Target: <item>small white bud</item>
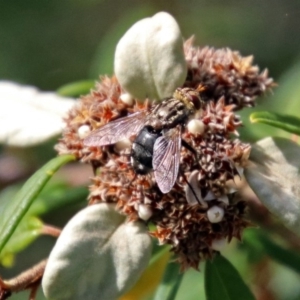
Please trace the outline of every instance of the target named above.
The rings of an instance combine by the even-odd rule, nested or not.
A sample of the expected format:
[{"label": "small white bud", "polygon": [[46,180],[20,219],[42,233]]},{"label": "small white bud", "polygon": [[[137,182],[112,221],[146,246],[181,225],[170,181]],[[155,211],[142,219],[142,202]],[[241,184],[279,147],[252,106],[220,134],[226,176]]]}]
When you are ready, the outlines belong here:
[{"label": "small white bud", "polygon": [[204,123],[201,120],[193,119],[188,122],[187,128],[189,132],[195,135],[200,135],[204,133],[205,127]]},{"label": "small white bud", "polygon": [[146,221],[149,220],[153,213],[152,209],[147,205],[141,204],[140,204],[138,208],[138,214],[140,218],[141,219]]},{"label": "small white bud", "polygon": [[122,95],[121,93],[120,99],[123,103],[129,106],[133,106],[134,102],[134,98],[128,93],[123,93]]},{"label": "small white bud", "polygon": [[87,137],[87,136],[91,131],[90,127],[87,125],[83,125],[79,127],[77,132],[79,137],[79,138],[83,139],[83,138]]},{"label": "small white bud", "polygon": [[222,207],[216,206],[212,206],[211,208],[207,210],[207,214],[208,220],[212,223],[218,223],[223,220],[224,214],[224,209]]}]

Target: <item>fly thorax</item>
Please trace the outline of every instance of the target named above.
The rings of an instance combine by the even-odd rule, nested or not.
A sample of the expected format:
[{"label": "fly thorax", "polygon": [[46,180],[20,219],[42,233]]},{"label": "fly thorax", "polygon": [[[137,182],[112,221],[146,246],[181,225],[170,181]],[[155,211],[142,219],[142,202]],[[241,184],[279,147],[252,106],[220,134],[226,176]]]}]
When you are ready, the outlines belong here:
[{"label": "fly thorax", "polygon": [[200,96],[200,93],[201,89],[185,88],[180,88],[176,89],[173,95],[174,98],[179,99],[183,102],[185,103],[185,105],[191,109],[193,108],[196,110],[198,110],[203,107],[204,103]]}]

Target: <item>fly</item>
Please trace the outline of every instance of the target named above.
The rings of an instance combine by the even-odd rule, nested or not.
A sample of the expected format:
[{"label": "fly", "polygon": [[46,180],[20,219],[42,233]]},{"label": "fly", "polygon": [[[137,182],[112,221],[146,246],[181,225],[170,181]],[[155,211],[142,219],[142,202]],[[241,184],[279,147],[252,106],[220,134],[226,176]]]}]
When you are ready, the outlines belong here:
[{"label": "fly", "polygon": [[153,170],[157,184],[162,193],[168,193],[173,187],[178,176],[180,161],[181,137],[182,131],[188,120],[192,116],[203,106],[199,93],[204,88],[200,87],[196,89],[188,88],[177,88],[172,97],[163,99],[160,103],[152,107],[148,110],[137,112],[110,122],[92,132],[89,136],[84,139],[85,146],[92,146],[97,147],[109,145],[129,137],[136,135],[131,151],[131,163],[133,168],[137,174],[146,174]]}]

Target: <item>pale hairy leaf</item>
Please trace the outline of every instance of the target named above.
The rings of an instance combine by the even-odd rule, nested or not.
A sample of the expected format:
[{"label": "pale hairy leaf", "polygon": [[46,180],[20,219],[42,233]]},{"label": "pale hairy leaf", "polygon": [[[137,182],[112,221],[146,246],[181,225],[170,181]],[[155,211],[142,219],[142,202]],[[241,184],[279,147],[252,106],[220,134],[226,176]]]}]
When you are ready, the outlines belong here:
[{"label": "pale hairy leaf", "polygon": [[63,300],[71,299],[100,300],[112,300],[116,299],[133,286],[147,266],[150,258],[152,245],[150,236],[148,235],[146,227],[142,222],[130,222],[126,221],[125,217],[117,212],[112,204],[101,203],[87,207],[74,216],[65,227],[49,257],[42,283],[44,293],[48,299]]},{"label": "pale hairy leaf", "polygon": [[245,176],[250,186],[265,206],[289,228],[299,235],[300,231],[300,176],[299,172],[300,164],[300,149],[299,145],[285,138],[271,138],[269,137],[258,142],[252,146],[252,151],[250,156],[251,164],[245,171]]},{"label": "pale hairy leaf", "polygon": [[161,99],[172,95],[175,89],[183,84],[187,74],[187,67],[183,51],[183,41],[179,27],[175,19],[169,14],[165,12],[160,12],[152,17],[143,19],[134,24],[124,35],[118,43],[115,54],[114,67],[115,73],[122,87],[135,97],[139,99],[143,99],[147,97],[151,99]]},{"label": "pale hairy leaf", "polygon": [[56,135],[60,134],[64,125],[63,118],[69,110],[76,102],[72,99],[59,96],[53,92],[40,92],[37,88],[30,86],[24,86],[8,81],[0,81],[0,143],[4,143],[13,146],[32,146],[43,142]]}]

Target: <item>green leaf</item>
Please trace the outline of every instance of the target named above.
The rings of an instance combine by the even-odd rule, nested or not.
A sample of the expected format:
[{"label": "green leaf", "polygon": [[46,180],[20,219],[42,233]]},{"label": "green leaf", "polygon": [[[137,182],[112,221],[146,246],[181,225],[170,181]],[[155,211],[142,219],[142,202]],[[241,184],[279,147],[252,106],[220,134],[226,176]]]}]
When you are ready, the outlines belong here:
[{"label": "green leaf", "polygon": [[[296,115],[300,110],[300,100],[299,102],[300,88],[299,82],[300,74],[300,61],[299,59],[294,62],[280,78],[275,79],[279,86],[274,89],[275,93],[269,93],[268,98],[264,97],[257,100],[257,107],[251,108],[251,112],[268,111],[270,110],[279,112],[284,115]],[[289,137],[290,134],[276,127],[264,126],[253,126],[249,119],[249,109],[244,109],[238,113],[242,116],[243,123],[244,127],[239,129],[239,134],[243,137],[254,142],[267,136],[272,136]]]},{"label": "green leaf", "polygon": [[251,228],[247,228],[243,233],[243,243],[242,243],[238,246],[244,250],[243,252],[247,254],[247,259],[250,265],[251,264],[255,264],[261,261],[265,256],[265,250],[264,250],[262,245],[258,239],[258,231],[255,227],[255,229]]},{"label": "green leaf", "polygon": [[[157,249],[154,248],[152,256],[150,260],[149,265],[150,266],[154,264],[159,260],[162,259],[160,258],[166,254],[164,253],[166,253],[170,251],[170,248],[166,246],[162,246],[160,244],[157,248]],[[153,246],[155,247],[155,245]]]},{"label": "green leaf", "polygon": [[299,273],[300,273],[300,256],[297,252],[283,248],[269,239],[265,236],[261,236],[260,240],[267,254],[276,261]]},{"label": "green leaf", "polygon": [[43,226],[43,222],[38,218],[31,216],[29,216],[22,219],[17,228],[3,249],[0,256],[0,260],[1,264],[7,267],[11,267],[14,261],[14,255],[24,249],[36,239],[41,233]]},{"label": "green leaf", "polygon": [[205,284],[206,300],[239,300],[241,299],[246,300],[255,300],[254,296],[237,271],[231,264],[229,261],[220,255],[215,257],[213,261],[207,261],[205,268]]},{"label": "green leaf", "polygon": [[244,242],[251,244],[252,246],[261,250],[270,257],[279,263],[299,273],[300,273],[300,255],[295,251],[289,250],[274,242],[263,233],[256,230],[256,233],[250,236],[244,235],[243,238]]},{"label": "green leaf", "polygon": [[184,299],[193,300],[197,300],[201,299],[205,300],[204,282],[204,278],[202,270],[204,268],[200,267],[201,272],[195,270],[190,268],[190,269],[184,272],[184,275],[182,281],[175,297],[174,300],[180,300]]},{"label": "green leaf", "polygon": [[262,112],[256,112],[251,114],[250,117],[250,121],[253,123],[261,123],[269,125],[274,127],[279,128],[291,133],[295,134],[300,135],[300,118],[299,118],[295,116],[278,114],[278,113],[264,111]]},{"label": "green leaf", "polygon": [[63,156],[59,156],[53,159],[32,175],[23,186],[14,198],[13,198],[7,211],[2,208],[1,211],[1,217],[6,219],[1,223],[0,232],[0,253],[14,232],[31,205],[41,191],[45,185],[58,169],[63,165],[75,159],[75,157],[71,155],[67,155]]},{"label": "green leaf", "polygon": [[[4,266],[9,267],[13,266],[15,254],[21,251],[34,241],[41,234],[41,230],[43,227],[43,222],[36,217],[62,207],[81,203],[84,204],[87,197],[88,192],[86,187],[71,187],[67,184],[60,181],[51,180],[44,188],[33,203],[19,224],[8,242],[3,249],[0,256],[0,263]],[[5,217],[0,220],[0,228],[2,228],[4,224],[3,220],[6,221],[6,215],[10,215],[14,210],[13,201],[11,201],[15,196],[21,187],[20,184],[10,186],[2,191],[0,194],[0,215]]]},{"label": "green leaf", "polygon": [[49,212],[65,206],[74,205],[79,203],[83,203],[87,197],[88,191],[86,187],[70,187],[66,184],[61,182],[57,182],[48,184],[39,195],[30,208],[27,214],[30,215],[42,215]]},{"label": "green leaf", "polygon": [[71,83],[64,85],[57,90],[57,93],[62,96],[71,97],[78,97],[82,95],[88,94],[90,91],[95,85],[95,81],[93,80],[81,80],[83,81],[79,81]]},{"label": "green leaf", "polygon": [[167,300],[171,300],[175,298],[178,289],[180,285],[181,281],[183,277],[183,273],[180,273],[180,266],[178,263],[170,262],[169,263],[166,268],[163,278],[158,288],[154,297],[154,300],[158,300],[162,299]]}]

